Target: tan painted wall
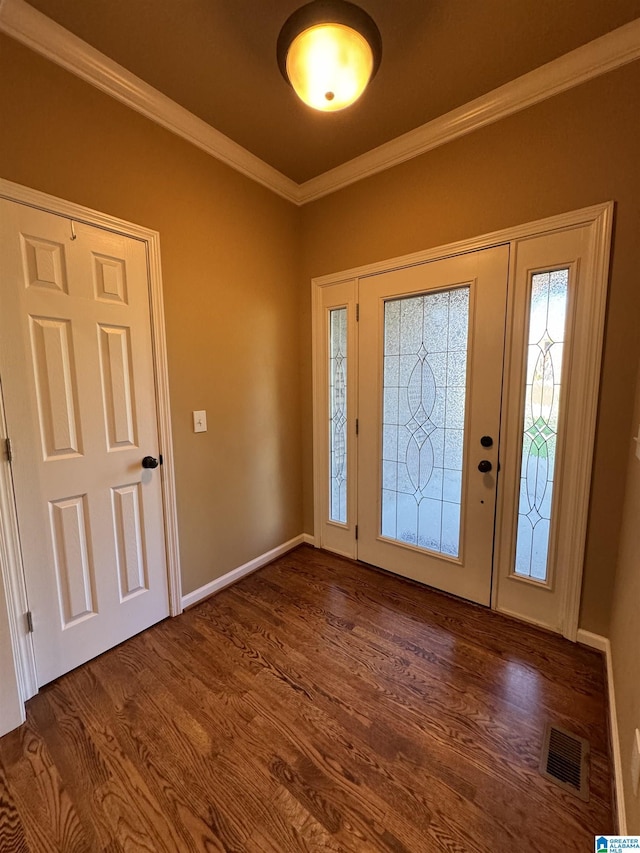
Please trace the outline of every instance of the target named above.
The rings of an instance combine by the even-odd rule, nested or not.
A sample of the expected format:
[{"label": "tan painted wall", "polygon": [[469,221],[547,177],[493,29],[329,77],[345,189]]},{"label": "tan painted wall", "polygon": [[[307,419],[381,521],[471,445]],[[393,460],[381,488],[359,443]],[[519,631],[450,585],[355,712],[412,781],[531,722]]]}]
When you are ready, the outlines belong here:
[{"label": "tan painted wall", "polygon": [[311,432],[310,278],[470,237],[611,199],[616,202],[615,246],[609,302],[594,473],[594,494],[591,507],[581,614],[581,627],[607,635],[623,494],[634,376],[640,345],[639,231],[640,171],[638,163],[640,63],[636,63],[314,203],[302,209],[302,274],[301,317],[304,330],[301,363],[303,390],[305,531],[313,532]]},{"label": "tan painted wall", "polygon": [[[188,592],[301,533],[301,499],[298,345],[298,289],[295,271],[298,211],[290,204],[4,36],[0,40],[0,176],[160,231],[184,593]],[[192,431],[191,410],[207,409],[209,432],[197,436]]]},{"label": "tan painted wall", "polygon": [[628,460],[628,476],[622,523],[621,540],[613,599],[610,634],[617,710],[628,828],[629,834],[640,834],[640,794],[634,798],[630,773],[631,759],[635,728],[640,728],[640,543],[639,531],[640,509],[640,462],[635,454],[635,443],[631,441],[631,436],[635,436],[640,422],[640,376],[639,372],[635,401],[635,411],[633,419],[633,429],[629,430],[622,444]]}]

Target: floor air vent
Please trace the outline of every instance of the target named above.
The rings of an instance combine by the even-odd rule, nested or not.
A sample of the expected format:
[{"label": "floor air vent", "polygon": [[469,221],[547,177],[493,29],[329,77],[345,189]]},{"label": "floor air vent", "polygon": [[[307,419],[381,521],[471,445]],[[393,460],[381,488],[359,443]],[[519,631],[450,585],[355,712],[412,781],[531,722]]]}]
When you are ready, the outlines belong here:
[{"label": "floor air vent", "polygon": [[590,749],[588,741],[554,725],[548,723],[545,728],[542,755],[540,765],[540,773],[546,778],[585,801],[589,801],[588,768],[588,762]]}]

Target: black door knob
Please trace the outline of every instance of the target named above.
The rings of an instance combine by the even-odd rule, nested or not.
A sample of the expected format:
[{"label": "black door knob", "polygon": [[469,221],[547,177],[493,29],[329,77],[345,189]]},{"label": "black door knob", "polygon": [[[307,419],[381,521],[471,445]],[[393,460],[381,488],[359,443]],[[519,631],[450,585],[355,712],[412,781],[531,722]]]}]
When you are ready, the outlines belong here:
[{"label": "black door knob", "polygon": [[159,463],[157,458],[150,456],[145,456],[142,461],[142,467],[146,469],[153,469],[157,468]]},{"label": "black door knob", "polygon": [[481,460],[478,465],[478,470],[482,473],[487,473],[491,471],[493,467],[491,462],[488,460]]},{"label": "black door knob", "polygon": [[486,435],[481,437],[480,442],[482,447],[488,448],[493,446],[493,438],[490,436]]}]

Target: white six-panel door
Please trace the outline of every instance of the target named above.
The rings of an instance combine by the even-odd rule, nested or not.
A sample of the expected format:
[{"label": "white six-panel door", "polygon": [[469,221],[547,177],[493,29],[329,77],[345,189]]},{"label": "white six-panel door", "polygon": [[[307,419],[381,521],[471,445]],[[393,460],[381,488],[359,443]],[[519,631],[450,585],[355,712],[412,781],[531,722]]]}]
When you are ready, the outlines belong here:
[{"label": "white six-panel door", "polygon": [[47,682],[169,615],[160,471],[141,468],[142,457],[159,455],[150,319],[146,249],[142,242],[9,201],[0,201],[0,250],[3,260],[0,284],[0,366],[8,431],[12,444],[14,485],[39,684]]}]

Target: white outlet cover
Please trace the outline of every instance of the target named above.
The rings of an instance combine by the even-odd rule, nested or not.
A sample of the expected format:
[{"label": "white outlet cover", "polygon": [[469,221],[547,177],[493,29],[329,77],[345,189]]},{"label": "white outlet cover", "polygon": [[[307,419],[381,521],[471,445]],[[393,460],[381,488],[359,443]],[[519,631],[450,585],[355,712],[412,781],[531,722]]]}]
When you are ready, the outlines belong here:
[{"label": "white outlet cover", "polygon": [[640,730],[636,728],[634,735],[634,740],[631,764],[631,770],[633,790],[634,795],[637,797],[640,779]]},{"label": "white outlet cover", "polygon": [[195,433],[206,432],[207,430],[207,414],[205,410],[201,410],[197,411],[193,411],[193,428]]}]

